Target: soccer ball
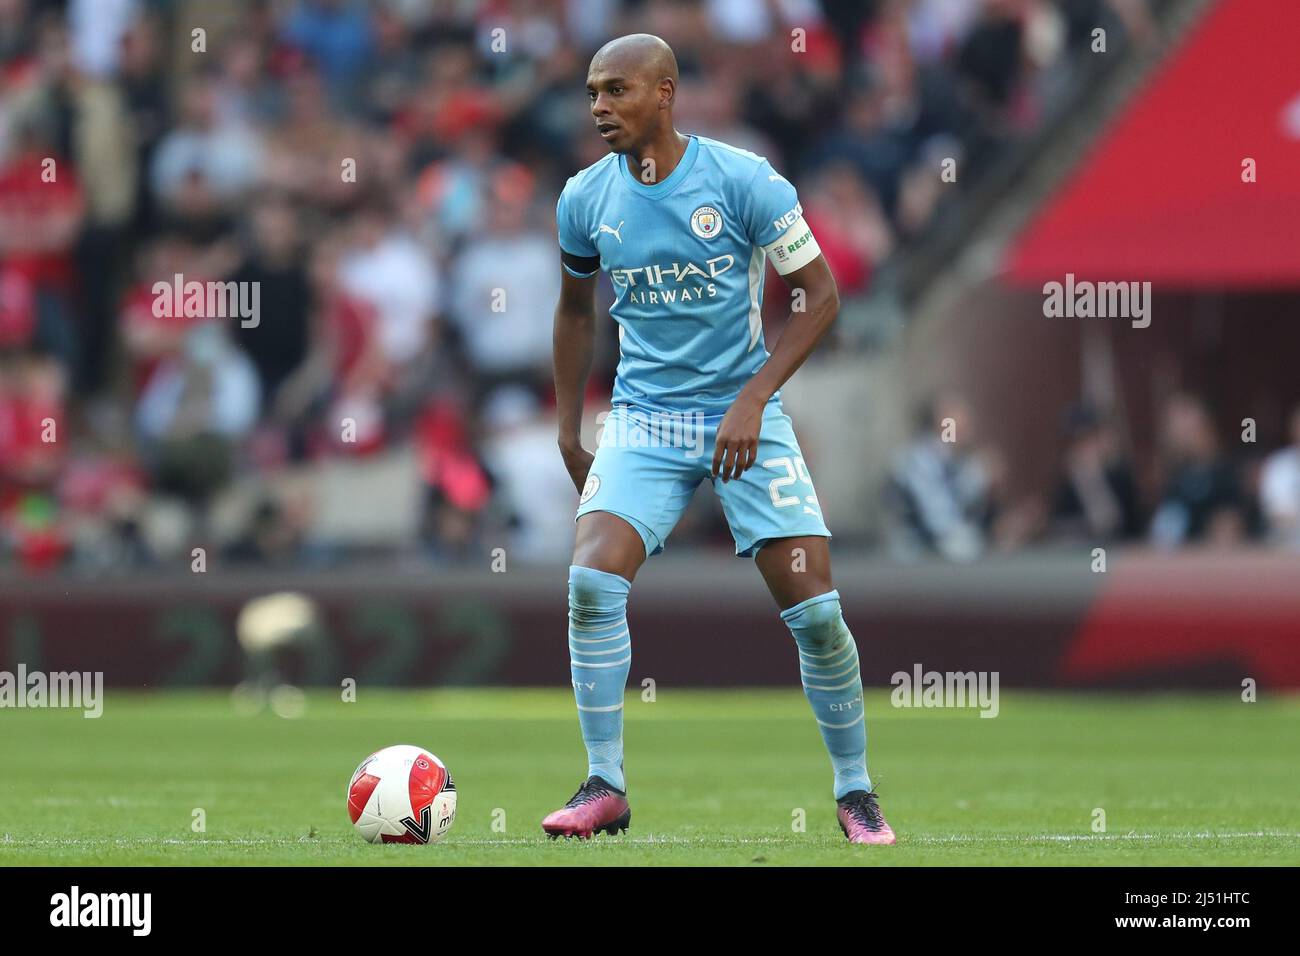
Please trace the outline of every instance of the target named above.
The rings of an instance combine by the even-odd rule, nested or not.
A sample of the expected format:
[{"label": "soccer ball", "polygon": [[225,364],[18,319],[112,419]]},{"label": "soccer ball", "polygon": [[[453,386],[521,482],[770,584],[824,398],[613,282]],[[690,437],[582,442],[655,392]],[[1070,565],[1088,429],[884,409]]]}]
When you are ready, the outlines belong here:
[{"label": "soccer ball", "polygon": [[408,745],[396,745],[379,750],[365,759],[352,775],[347,792],[348,813],[357,832],[370,843],[407,843],[424,844],[438,841],[448,832],[455,818],[457,795],[451,776],[440,759],[422,748]]}]

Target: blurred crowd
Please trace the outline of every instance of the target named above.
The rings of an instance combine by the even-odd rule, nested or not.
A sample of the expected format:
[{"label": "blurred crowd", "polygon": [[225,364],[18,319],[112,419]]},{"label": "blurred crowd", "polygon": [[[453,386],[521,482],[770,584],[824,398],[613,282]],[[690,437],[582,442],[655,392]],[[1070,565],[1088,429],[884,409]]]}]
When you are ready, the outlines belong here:
[{"label": "blurred crowd", "polygon": [[919,414],[915,437],[895,456],[887,489],[890,551],[905,560],[934,554],[957,562],[1034,543],[1094,547],[1144,542],[1162,551],[1188,547],[1233,547],[1250,541],[1290,551],[1300,551],[1300,404],[1290,412],[1285,446],[1259,453],[1248,424],[1239,435],[1224,436],[1204,400],[1187,393],[1172,394],[1162,409],[1157,453],[1149,463],[1138,461],[1118,419],[1084,402],[1068,408],[1061,423],[1060,454],[1054,486],[1047,494],[1016,497],[1007,490],[1007,465],[996,449],[984,443],[968,402],[958,393],[944,393]]},{"label": "blurred crowd", "polygon": [[[1040,125],[1097,23],[1139,40],[1151,30],[1146,0],[280,0],[0,0],[0,565],[97,569],[173,565],[197,540],[229,563],[326,562],[362,549],[319,532],[322,505],[294,475],[404,455],[421,488],[407,531],[387,544],[451,561],[504,537],[525,557],[563,557],[573,492],[555,451],[550,377],[551,317],[559,280],[553,218],[555,198],[568,175],[605,155],[589,115],[583,81],[590,54],[612,36],[645,30],[665,37],[680,61],[677,125],[766,155],[793,181],[846,301],[866,294],[882,262],[932,228],[950,194],[933,172],[939,159],[952,157],[966,184],[1008,144]],[[212,286],[257,290],[255,316],[212,312]],[[606,399],[618,346],[606,329],[591,396]],[[779,324],[787,310],[783,284],[770,279],[766,321]],[[389,492],[379,478],[358,494],[381,498]],[[1167,535],[1206,533],[1190,519]],[[1093,516],[1093,497],[1079,491],[1082,514]],[[191,303],[190,282],[210,292]]]}]

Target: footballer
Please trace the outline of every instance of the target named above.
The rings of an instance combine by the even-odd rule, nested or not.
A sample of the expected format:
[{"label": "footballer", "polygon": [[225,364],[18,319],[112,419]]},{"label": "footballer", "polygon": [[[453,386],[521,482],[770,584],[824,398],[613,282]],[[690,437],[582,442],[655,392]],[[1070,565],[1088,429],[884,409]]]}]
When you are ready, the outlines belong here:
[{"label": "footballer", "polygon": [[[656,36],[637,34],[615,39],[596,52],[586,83],[594,125],[612,153],[569,179],[556,204],[563,283],[555,314],[554,355],[560,451],[580,496],[569,584],[568,646],[580,727],[588,755],[588,776],[570,801],[542,821],[546,834],[583,837],[621,831],[631,824],[623,757],[623,702],[632,654],[626,610],[632,580],[648,556],[659,553],[701,480],[709,478],[720,499],[739,556],[753,557],[795,641],[803,685],[832,763],[838,821],[850,843],[894,844],[867,771],[863,698],[856,647],[832,585],[827,528],[779,390],[812,352],[839,311],[837,286],[802,213],[795,189],[762,157],[711,139],[677,132],[672,118],[679,73],[671,48]],[[605,433],[622,436],[590,453],[580,443],[583,397],[594,351],[596,276],[601,269],[609,273],[617,298],[610,310],[619,327],[620,356]],[[760,316],[766,260],[803,299],[770,354],[765,347]],[[665,421],[703,431],[703,442],[664,442],[655,429]],[[794,571],[794,549],[807,556],[804,570]]]}]

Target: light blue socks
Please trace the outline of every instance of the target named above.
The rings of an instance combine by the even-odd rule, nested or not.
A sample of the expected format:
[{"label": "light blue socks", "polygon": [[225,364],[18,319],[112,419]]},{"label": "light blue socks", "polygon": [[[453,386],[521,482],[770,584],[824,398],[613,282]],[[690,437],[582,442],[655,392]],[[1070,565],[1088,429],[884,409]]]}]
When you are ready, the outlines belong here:
[{"label": "light blue socks", "polygon": [[623,713],[625,688],[630,669],[631,656],[629,631],[625,614],[631,583],[619,575],[575,565],[569,568],[569,646],[572,678],[582,735],[589,759],[588,776],[599,776],[620,790],[626,790],[623,768]]},{"label": "light blue socks", "polygon": [[[625,611],[631,583],[618,575],[576,565],[569,568],[569,645],[572,679],[583,740],[588,753],[588,776],[599,776],[620,790],[626,790],[623,766],[623,714],[625,687],[630,670],[631,646]],[[797,644],[803,686],[833,764],[835,781],[834,794],[837,799],[854,790],[873,790],[866,768],[866,736],[858,658],[854,639],[843,619],[837,590],[809,599],[781,613]]]},{"label": "light blue socks", "polygon": [[781,616],[790,629],[798,648],[802,683],[833,765],[835,781],[834,795],[837,799],[854,790],[873,790],[866,768],[866,735],[858,657],[854,639],[842,617],[838,591],[834,590],[804,601],[782,612]]}]

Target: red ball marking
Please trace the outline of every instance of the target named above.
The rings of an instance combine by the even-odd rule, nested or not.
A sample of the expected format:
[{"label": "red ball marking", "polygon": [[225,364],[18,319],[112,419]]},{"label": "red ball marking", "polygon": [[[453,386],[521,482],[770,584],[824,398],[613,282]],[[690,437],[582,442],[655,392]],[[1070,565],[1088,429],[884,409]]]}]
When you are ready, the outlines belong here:
[{"label": "red ball marking", "polygon": [[409,796],[412,809],[417,818],[425,807],[430,805],[446,784],[447,774],[446,770],[427,754],[422,754],[413,762],[409,778]]},{"label": "red ball marking", "polygon": [[360,773],[352,782],[349,788],[348,799],[348,810],[351,821],[354,825],[380,781],[380,777],[366,773]]}]

